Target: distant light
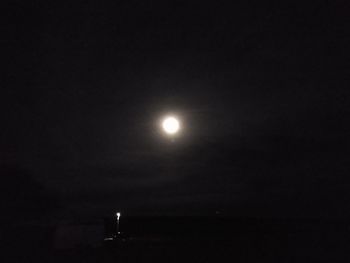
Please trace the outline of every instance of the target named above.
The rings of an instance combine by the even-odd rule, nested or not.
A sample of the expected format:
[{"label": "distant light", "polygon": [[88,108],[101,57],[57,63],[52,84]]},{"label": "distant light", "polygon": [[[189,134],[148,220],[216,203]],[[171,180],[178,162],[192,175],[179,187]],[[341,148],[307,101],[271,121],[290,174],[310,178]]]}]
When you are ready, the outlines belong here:
[{"label": "distant light", "polygon": [[121,215],[120,211],[119,213],[118,211],[116,214],[118,221]]},{"label": "distant light", "polygon": [[178,120],[174,117],[167,117],[163,120],[162,125],[162,127],[165,132],[170,135],[176,134],[179,130],[180,128],[180,124]]}]

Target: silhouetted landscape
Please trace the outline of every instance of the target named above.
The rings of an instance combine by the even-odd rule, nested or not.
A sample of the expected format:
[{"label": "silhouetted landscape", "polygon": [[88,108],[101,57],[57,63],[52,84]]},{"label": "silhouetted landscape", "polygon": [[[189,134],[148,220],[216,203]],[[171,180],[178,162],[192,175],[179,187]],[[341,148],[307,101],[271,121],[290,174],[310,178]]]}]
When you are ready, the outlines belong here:
[{"label": "silhouetted landscape", "polygon": [[[209,217],[138,217],[134,218],[125,218],[122,224],[123,238],[106,241],[102,239],[112,235],[115,225],[112,218],[104,220],[105,226],[101,225],[103,221],[64,224],[53,226],[12,226],[1,232],[2,242],[2,248],[5,248],[3,256],[11,260],[7,262],[139,262],[143,261],[162,262],[209,262],[214,262],[218,260],[232,260],[242,262],[343,262],[349,261],[350,233],[349,222],[336,220],[307,220],[297,219],[291,220]],[[62,229],[67,229],[69,234],[68,240],[62,236]],[[104,233],[93,230],[98,229]]]}]

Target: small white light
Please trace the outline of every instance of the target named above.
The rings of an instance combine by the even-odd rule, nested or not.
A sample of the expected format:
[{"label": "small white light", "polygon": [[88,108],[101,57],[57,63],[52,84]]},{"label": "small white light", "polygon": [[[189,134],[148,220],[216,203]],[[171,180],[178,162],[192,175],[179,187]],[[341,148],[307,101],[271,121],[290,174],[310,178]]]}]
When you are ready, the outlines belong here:
[{"label": "small white light", "polygon": [[118,221],[121,215],[120,211],[119,213],[118,211],[116,214]]}]

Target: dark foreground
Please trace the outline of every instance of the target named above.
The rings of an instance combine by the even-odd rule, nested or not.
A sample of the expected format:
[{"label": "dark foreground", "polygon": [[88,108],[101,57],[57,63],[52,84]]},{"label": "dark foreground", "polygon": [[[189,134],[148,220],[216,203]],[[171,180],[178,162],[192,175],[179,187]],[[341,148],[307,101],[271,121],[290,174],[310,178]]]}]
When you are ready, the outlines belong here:
[{"label": "dark foreground", "polygon": [[[70,247],[57,247],[57,241],[54,236],[55,231],[54,227],[16,227],[11,229],[12,237],[8,234],[10,228],[2,231],[1,246],[4,250],[1,256],[0,262],[213,262],[224,261],[247,262],[350,262],[350,229],[348,223],[343,221],[295,220],[266,220],[215,218],[124,218],[123,231],[129,234],[126,238],[113,241],[105,241],[101,239],[99,244],[88,245],[83,242]],[[105,236],[113,235],[113,221],[107,222]]]}]

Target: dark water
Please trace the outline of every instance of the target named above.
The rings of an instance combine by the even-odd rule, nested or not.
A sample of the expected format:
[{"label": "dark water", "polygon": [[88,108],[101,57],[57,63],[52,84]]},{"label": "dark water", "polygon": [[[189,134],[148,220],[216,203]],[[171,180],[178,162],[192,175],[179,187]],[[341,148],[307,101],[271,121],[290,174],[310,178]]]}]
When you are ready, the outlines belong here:
[{"label": "dark water", "polygon": [[[58,249],[54,244],[55,227],[43,227],[37,226],[33,228],[15,226],[11,229],[3,230],[1,246],[4,250],[1,262],[213,262],[224,261],[247,262],[350,262],[350,233],[348,223],[344,221],[296,220],[268,220],[246,219],[212,218],[187,218],[125,218],[121,225],[123,232],[127,233],[128,237],[122,240],[105,242],[93,245],[80,244],[64,249]],[[113,234],[114,226],[114,220],[106,220],[106,236]],[[8,233],[13,233],[10,237]]]}]

